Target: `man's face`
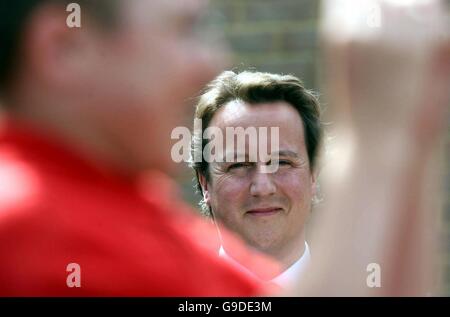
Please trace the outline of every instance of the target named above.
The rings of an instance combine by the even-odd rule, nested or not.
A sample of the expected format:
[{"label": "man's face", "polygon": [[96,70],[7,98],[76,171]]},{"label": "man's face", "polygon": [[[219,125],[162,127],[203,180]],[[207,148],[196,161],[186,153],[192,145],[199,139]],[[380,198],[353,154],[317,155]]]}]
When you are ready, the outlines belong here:
[{"label": "man's face", "polygon": [[105,135],[122,148],[123,157],[136,164],[138,169],[150,166],[167,171],[172,167],[170,155],[171,137],[172,129],[180,125],[187,125],[184,121],[191,117],[190,109],[185,103],[188,99],[198,94],[203,84],[210,80],[220,68],[222,60],[216,56],[222,55],[206,46],[193,29],[204,8],[204,1],[194,0],[181,1],[145,0],[122,0],[121,20],[115,29],[105,34],[99,34],[93,44],[95,53],[83,88],[95,101],[87,111],[89,116],[102,128]]},{"label": "man's face", "polygon": [[[258,158],[258,162],[212,162],[209,166],[210,180],[206,186],[206,199],[211,207],[215,217],[230,229],[238,233],[250,246],[275,257],[287,249],[298,246],[303,237],[303,229],[311,208],[311,200],[314,193],[314,177],[310,169],[305,142],[303,123],[299,114],[292,106],[284,102],[265,104],[250,105],[237,101],[232,101],[217,111],[212,120],[210,125],[220,128],[225,136],[225,127],[254,127],[258,128],[267,127],[270,132],[270,127],[279,127],[279,169],[274,173],[261,173],[263,164]],[[246,142],[246,151],[251,149]],[[235,150],[226,147],[225,151]]]}]

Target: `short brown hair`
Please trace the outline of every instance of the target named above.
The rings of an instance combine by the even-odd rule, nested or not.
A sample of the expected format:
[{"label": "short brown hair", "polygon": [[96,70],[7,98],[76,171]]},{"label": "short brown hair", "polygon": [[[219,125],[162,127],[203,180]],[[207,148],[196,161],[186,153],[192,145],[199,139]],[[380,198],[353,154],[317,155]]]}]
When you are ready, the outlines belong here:
[{"label": "short brown hair", "polygon": [[[200,97],[196,105],[195,118],[202,120],[201,142],[202,160],[198,162],[191,161],[191,166],[195,172],[196,186],[198,191],[202,192],[199,180],[199,175],[203,175],[209,182],[208,162],[203,159],[203,150],[208,140],[203,137],[203,133],[210,123],[215,113],[223,106],[232,100],[240,100],[246,103],[253,104],[281,101],[287,102],[297,110],[304,124],[306,146],[310,165],[314,169],[322,140],[323,134],[320,105],[316,94],[306,89],[300,79],[291,75],[283,75],[259,72],[246,71],[238,73],[231,71],[225,71],[207,85],[205,91]],[[192,140],[191,157],[196,157],[194,152],[200,150],[200,146],[195,146],[200,143],[194,132],[194,139]],[[202,211],[205,215],[211,213],[202,205]]]}]

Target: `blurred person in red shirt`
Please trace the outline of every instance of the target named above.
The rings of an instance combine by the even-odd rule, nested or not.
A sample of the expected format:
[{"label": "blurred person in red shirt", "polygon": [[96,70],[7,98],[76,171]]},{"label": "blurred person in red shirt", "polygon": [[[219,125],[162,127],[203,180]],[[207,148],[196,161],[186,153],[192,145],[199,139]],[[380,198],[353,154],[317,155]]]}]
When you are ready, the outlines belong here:
[{"label": "blurred person in red shirt", "polygon": [[[0,92],[6,115],[0,134],[0,296],[191,296],[246,296],[262,294],[261,284],[223,262],[207,248],[215,250],[215,231],[192,215],[189,208],[178,202],[170,181],[165,174],[173,172],[174,167],[170,155],[170,131],[187,117],[184,101],[215,74],[220,61],[218,52],[211,52],[193,30],[204,5],[203,1],[194,0],[182,1],[101,0],[77,1],[81,9],[81,27],[69,27],[67,23],[69,1],[23,0],[12,1],[1,0]],[[237,241],[236,248],[246,253]]]}]

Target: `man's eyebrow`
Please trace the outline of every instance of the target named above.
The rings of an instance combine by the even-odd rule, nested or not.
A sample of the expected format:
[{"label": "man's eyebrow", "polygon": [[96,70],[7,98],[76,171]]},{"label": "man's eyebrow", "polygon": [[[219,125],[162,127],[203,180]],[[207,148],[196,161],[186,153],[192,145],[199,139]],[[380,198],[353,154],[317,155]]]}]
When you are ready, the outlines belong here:
[{"label": "man's eyebrow", "polygon": [[271,155],[277,155],[279,157],[290,157],[295,158],[297,159],[301,157],[296,152],[288,150],[280,150],[282,151],[275,152]]},{"label": "man's eyebrow", "polygon": [[228,153],[228,156],[232,156],[233,158],[233,160],[237,160],[238,158],[243,159],[246,161],[250,160],[249,159],[249,155],[246,150],[245,155],[243,154],[245,153],[240,153],[232,151],[228,152],[225,152],[222,158],[222,162],[226,162],[226,158]]},{"label": "man's eyebrow", "polygon": [[[288,157],[296,159],[300,159],[301,157],[296,152],[289,150],[280,150],[282,151],[278,151],[271,154],[272,156],[276,155],[279,157]],[[244,156],[243,153],[229,152],[225,152],[222,158],[222,162],[226,162],[226,155],[232,155],[233,159],[236,160],[239,158],[244,160],[247,161],[249,160],[249,155],[246,151]]]}]

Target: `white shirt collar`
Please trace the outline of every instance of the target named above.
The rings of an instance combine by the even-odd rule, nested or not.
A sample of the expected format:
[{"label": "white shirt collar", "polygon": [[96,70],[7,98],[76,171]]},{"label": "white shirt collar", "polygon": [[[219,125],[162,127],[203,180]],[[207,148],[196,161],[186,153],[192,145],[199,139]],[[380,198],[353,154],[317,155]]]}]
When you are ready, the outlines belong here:
[{"label": "white shirt collar", "polygon": [[[270,281],[283,288],[289,288],[294,282],[298,280],[299,276],[306,270],[311,261],[311,257],[309,247],[305,240],[305,248],[303,253],[301,257],[293,264],[287,269],[279,275]],[[254,277],[257,276],[234,259],[228,255],[221,245],[219,251],[219,256],[227,259],[230,263],[241,271]]]},{"label": "white shirt collar", "polygon": [[292,286],[299,278],[304,272],[310,263],[311,261],[311,257],[309,247],[305,240],[305,247],[304,251],[302,255],[299,259],[283,272],[279,275],[270,281],[276,284],[283,288],[288,288]]}]

